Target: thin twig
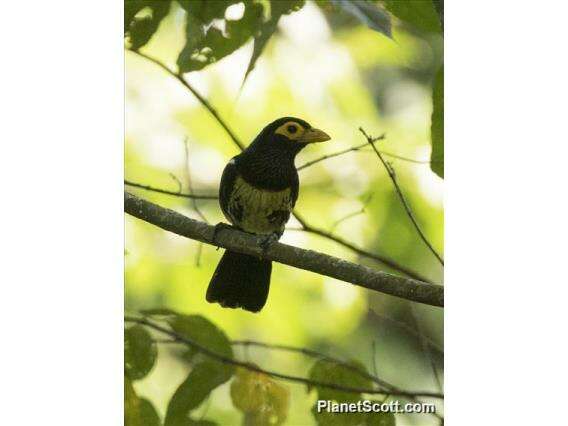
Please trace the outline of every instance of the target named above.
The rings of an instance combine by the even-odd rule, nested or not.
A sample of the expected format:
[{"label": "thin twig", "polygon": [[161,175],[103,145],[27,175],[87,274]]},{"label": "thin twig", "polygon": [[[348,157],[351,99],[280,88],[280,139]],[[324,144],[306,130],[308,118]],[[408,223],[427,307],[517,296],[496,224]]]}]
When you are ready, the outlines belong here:
[{"label": "thin twig", "polygon": [[[182,342],[203,354],[222,363],[244,368],[251,371],[268,375],[280,379],[303,384],[313,387],[323,387],[351,393],[384,394],[384,390],[368,388],[347,387],[333,383],[322,382],[301,377],[284,374],[274,371],[263,369],[253,364],[237,360],[218,353],[198,343],[167,328],[151,321],[146,318],[141,318],[126,316],[125,321],[146,326],[154,330],[169,336],[178,341]],[[443,399],[443,395],[437,392],[422,392],[402,391],[400,392],[392,392],[392,394],[410,397],[426,397]]]},{"label": "thin twig", "polygon": [[[362,151],[369,146],[367,141],[366,143],[354,146],[347,149],[335,152],[336,153],[327,154],[313,160],[309,161],[302,165],[296,168],[299,171],[304,169],[327,159],[328,159],[343,155],[347,153],[352,152]],[[417,164],[429,164],[432,162],[427,160],[417,160],[381,150],[380,153],[386,156],[405,161]],[[381,139],[385,137],[385,135],[381,135]],[[367,152],[366,150],[363,152]],[[375,140],[378,141],[379,139]]]},{"label": "thin twig", "polygon": [[162,189],[143,184],[138,183],[127,180],[124,180],[124,184],[127,186],[133,187],[153,192],[179,197],[192,199],[211,200],[217,200],[219,196],[215,195],[198,195],[191,193],[184,193]]},{"label": "thin twig", "polygon": [[[324,155],[316,159],[309,161],[302,165],[296,168],[299,171],[322,161],[342,155],[351,152],[355,152],[368,146],[368,142],[364,144],[358,145],[333,153]],[[384,135],[381,136],[384,137]]]},{"label": "thin twig", "polygon": [[400,188],[392,165],[385,161],[382,155],[375,146],[373,143],[380,139],[369,136],[362,127],[358,128],[367,140],[386,169],[389,176],[394,186],[396,192],[403,205],[406,212],[422,240],[433,254],[443,266],[444,264],[443,258],[439,255],[428,240],[418,224],[410,207]]},{"label": "thin twig", "polygon": [[350,213],[342,217],[334,222],[330,228],[330,232],[332,232],[336,229],[339,224],[347,220],[357,216],[365,213],[365,210],[368,204],[372,199],[373,194],[370,194],[364,202],[362,207],[358,210]]},{"label": "thin twig", "polygon": [[[189,160],[189,149],[187,136],[183,142],[184,142],[185,160],[185,166],[187,178],[187,185],[190,193],[193,193],[192,181]],[[210,223],[200,209],[195,198],[191,198],[191,202],[194,209],[202,220],[207,223]]]},{"label": "thin twig", "polygon": [[378,313],[372,310],[369,311],[370,316],[376,317],[376,319],[389,323],[405,331],[409,334],[419,339],[423,339],[428,345],[432,349],[437,352],[438,355],[443,356],[444,352],[443,348],[427,336],[423,335],[419,332],[406,323],[389,317]]},{"label": "thin twig", "polygon": [[418,331],[419,341],[423,352],[429,362],[432,372],[434,378],[438,389],[441,393],[443,391],[443,387],[438,372],[438,370],[431,352],[427,341],[425,338],[425,334],[423,328],[421,324],[417,319],[415,310],[413,305],[411,303],[410,308],[410,313],[416,328]]},{"label": "thin twig", "polygon": [[[173,173],[169,173],[170,177],[177,183],[178,187],[178,193],[182,193],[183,189],[183,187],[182,183],[178,177]],[[191,193],[194,191],[190,191]]]}]

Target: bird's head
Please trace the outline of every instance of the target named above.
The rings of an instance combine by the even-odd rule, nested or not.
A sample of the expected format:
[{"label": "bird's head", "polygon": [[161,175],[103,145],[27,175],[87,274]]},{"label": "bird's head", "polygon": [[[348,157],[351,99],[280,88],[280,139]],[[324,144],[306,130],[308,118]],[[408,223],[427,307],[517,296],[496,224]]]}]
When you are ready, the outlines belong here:
[{"label": "bird's head", "polygon": [[329,135],[323,131],[312,127],[309,123],[301,119],[292,117],[284,117],[274,121],[265,127],[255,140],[251,146],[257,149],[267,148],[285,151],[295,155],[308,144],[327,141],[331,139]]}]

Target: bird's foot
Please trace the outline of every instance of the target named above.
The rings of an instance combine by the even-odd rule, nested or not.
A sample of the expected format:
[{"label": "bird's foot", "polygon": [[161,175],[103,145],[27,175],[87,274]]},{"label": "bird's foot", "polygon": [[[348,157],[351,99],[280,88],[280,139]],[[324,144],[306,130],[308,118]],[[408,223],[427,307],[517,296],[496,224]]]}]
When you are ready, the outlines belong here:
[{"label": "bird's foot", "polygon": [[281,235],[275,232],[273,233],[263,237],[259,243],[259,245],[262,250],[262,257],[265,257],[266,254],[271,245],[278,241]]},{"label": "bird's foot", "polygon": [[220,222],[215,225],[213,234],[212,239],[213,244],[217,246],[217,251],[219,248],[219,246],[217,242],[217,238],[220,231],[224,229],[236,229],[231,225],[227,224],[223,222]]}]

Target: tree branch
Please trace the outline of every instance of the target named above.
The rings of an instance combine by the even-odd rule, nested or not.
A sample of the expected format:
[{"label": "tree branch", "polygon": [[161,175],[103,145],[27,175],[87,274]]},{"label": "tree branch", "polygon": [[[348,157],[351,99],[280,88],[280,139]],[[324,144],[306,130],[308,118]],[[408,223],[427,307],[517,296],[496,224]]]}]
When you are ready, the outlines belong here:
[{"label": "tree branch", "polygon": [[[376,254],[365,250],[338,236],[328,231],[311,225],[301,216],[295,211],[295,216],[301,226],[300,228],[293,228],[292,230],[305,232],[320,236],[335,242],[360,256],[371,259],[385,265],[414,279],[428,283],[433,284],[428,278],[400,264],[384,255]],[[213,200],[218,199],[218,196],[212,195],[197,195],[167,190],[125,180],[124,184],[128,186],[135,187],[141,189],[168,195],[186,198],[194,198],[208,200]]]},{"label": "tree branch", "polygon": [[302,228],[299,230],[317,235],[335,242],[341,245],[362,257],[365,257],[376,261],[406,275],[411,278],[434,285],[429,279],[388,257],[384,255],[374,253],[363,249],[357,246],[343,238],[325,230],[308,224],[306,220],[296,212],[295,216]]},{"label": "tree branch", "polygon": [[[141,318],[126,316],[125,321],[146,326],[154,330],[169,336],[174,339],[187,345],[209,357],[223,363],[236,366],[284,380],[305,384],[311,386],[323,387],[347,392],[373,394],[385,394],[385,391],[381,389],[376,389],[348,387],[340,385],[313,380],[302,377],[289,375],[269,370],[263,369],[253,364],[233,359],[224,355],[219,354],[200,344],[167,328],[153,322],[145,318]],[[413,392],[407,391],[393,392],[389,391],[390,394],[411,397],[427,397],[443,399],[443,394],[435,392]]]},{"label": "tree branch", "polygon": [[125,212],[129,214],[168,231],[196,240],[242,253],[252,255],[317,273],[373,290],[412,301],[435,306],[443,307],[444,291],[442,286],[430,284],[416,280],[390,274],[310,250],[303,249],[279,243],[273,243],[264,253],[260,245],[262,239],[250,234],[233,229],[221,229],[217,234],[216,240],[213,241],[215,227],[206,224],[186,217],[181,214],[125,192]]},{"label": "tree branch", "polygon": [[433,254],[443,266],[444,264],[443,258],[439,255],[428,240],[418,224],[410,207],[405,197],[404,196],[396,178],[395,172],[392,166],[386,162],[374,144],[378,140],[382,137],[374,138],[367,134],[364,129],[360,127],[359,129],[373,149],[385,168],[394,186],[396,192],[404,208],[414,227],[422,240]]}]

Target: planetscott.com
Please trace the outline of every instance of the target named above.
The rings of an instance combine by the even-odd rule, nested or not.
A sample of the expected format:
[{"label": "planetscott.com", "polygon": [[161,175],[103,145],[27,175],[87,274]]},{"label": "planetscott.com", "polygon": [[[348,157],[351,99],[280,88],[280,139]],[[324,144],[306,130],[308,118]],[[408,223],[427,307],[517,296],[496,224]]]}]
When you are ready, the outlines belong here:
[{"label": "planetscott.com", "polygon": [[435,408],[434,404],[424,403],[409,403],[401,404],[398,400],[394,400],[387,403],[381,403],[374,401],[366,400],[350,403],[340,403],[329,400],[318,400],[316,406],[318,413],[325,411],[332,413],[368,413],[373,412],[377,413],[381,412],[400,413],[416,413],[414,414],[426,413],[430,414],[435,413]]}]

